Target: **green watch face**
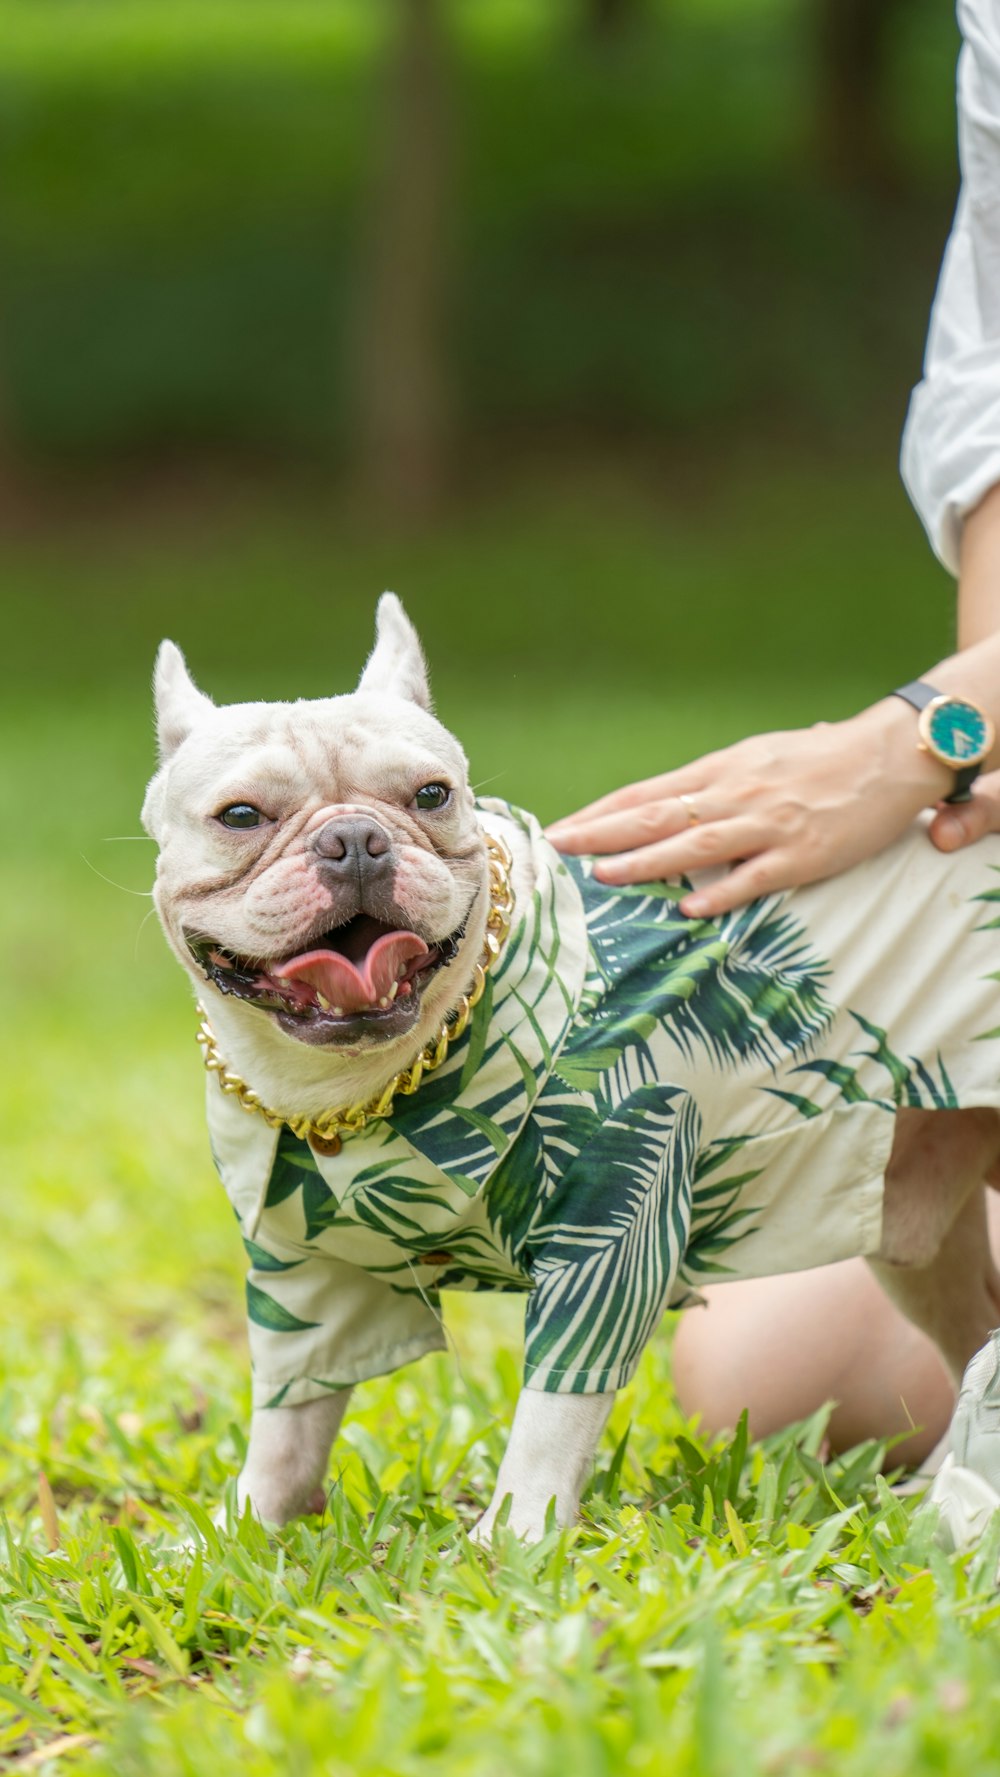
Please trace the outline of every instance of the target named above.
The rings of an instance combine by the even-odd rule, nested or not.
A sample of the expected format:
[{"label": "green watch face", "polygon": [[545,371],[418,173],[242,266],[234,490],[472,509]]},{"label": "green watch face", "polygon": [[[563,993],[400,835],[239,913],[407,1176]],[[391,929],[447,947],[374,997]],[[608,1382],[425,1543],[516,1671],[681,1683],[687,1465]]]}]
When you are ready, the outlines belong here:
[{"label": "green watch face", "polygon": [[958,699],[948,698],[928,708],[926,733],[932,749],[944,762],[958,768],[980,762],[989,752],[991,742],[989,727],[985,717],[975,706]]}]

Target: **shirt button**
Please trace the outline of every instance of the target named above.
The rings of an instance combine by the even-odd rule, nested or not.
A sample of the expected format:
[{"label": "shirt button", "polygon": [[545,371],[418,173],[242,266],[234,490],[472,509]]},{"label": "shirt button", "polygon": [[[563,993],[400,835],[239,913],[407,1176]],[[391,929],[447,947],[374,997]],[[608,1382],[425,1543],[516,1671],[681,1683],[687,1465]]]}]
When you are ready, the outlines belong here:
[{"label": "shirt button", "polygon": [[310,1145],[313,1151],[323,1156],[331,1157],[336,1155],[341,1151],[342,1143],[340,1136],[335,1134],[329,1137],[314,1135],[310,1138]]}]

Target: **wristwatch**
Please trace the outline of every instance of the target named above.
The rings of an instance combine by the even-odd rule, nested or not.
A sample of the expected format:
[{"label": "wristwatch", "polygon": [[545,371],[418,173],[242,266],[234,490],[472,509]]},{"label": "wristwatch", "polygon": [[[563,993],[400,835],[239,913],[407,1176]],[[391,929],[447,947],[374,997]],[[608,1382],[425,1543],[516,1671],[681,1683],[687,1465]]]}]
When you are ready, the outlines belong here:
[{"label": "wristwatch", "polygon": [[968,700],[941,693],[925,681],[915,681],[892,692],[918,710],[919,747],[955,771],[955,789],[944,800],[950,804],[970,800],[971,787],[994,746],[995,731],[993,722],[977,705]]}]

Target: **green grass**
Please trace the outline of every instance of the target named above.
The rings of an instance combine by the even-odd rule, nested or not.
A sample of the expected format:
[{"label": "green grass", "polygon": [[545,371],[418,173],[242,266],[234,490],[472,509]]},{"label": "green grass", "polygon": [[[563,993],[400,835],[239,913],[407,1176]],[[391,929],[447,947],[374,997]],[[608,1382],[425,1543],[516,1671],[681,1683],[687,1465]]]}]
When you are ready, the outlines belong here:
[{"label": "green grass", "polygon": [[[393,583],[424,629],[443,713],[468,742],[476,778],[551,815],[580,797],[756,725],[840,713],[925,666],[949,645],[950,599],[884,469],[715,462],[700,475],[648,477],[645,490],[612,473],[486,495],[437,534],[370,536],[351,514],[264,493],[225,516],[171,512],[105,526],[84,517],[8,545],[1,582],[12,635],[0,728],[6,869],[1,891],[8,1039],[0,1096],[4,1208],[0,1420],[0,1762],[4,1768],[130,1777],[377,1773],[659,1774],[992,1772],[998,1769],[996,1540],[965,1563],[934,1551],[926,1525],[884,1488],[874,1446],[823,1467],[818,1422],[753,1449],[705,1449],[673,1403],[666,1326],[616,1406],[579,1528],[526,1552],[508,1538],[490,1555],[471,1549],[464,1533],[490,1492],[517,1388],[517,1310],[503,1301],[449,1302],[455,1352],[362,1388],[335,1457],[328,1513],[270,1538],[249,1522],[217,1534],[205,1519],[238,1469],[249,1410],[238,1236],[209,1163],[201,1113],[202,1076],[186,989],[146,914],[151,848],[133,835],[152,746],[146,692],[153,642],[166,630],[186,646],[204,686],[222,697],[348,688],[369,642],[374,594]],[[58,1548],[38,1502],[41,1472],[55,1496]]]}]

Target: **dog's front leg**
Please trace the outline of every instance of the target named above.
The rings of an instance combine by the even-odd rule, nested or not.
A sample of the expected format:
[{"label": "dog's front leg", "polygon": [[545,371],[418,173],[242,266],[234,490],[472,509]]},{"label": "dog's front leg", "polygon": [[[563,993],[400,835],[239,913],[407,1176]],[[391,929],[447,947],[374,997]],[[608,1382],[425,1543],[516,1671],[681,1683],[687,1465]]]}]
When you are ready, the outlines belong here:
[{"label": "dog's front leg", "polygon": [[255,1515],[265,1522],[281,1525],[293,1517],[323,1509],[325,1477],[330,1450],[343,1418],[351,1392],[347,1387],[301,1405],[254,1410],[246,1460],[237,1484],[237,1497],[241,1514],[249,1500]]},{"label": "dog's front leg", "polygon": [[578,1511],[581,1492],[614,1400],[614,1392],[599,1394],[553,1394],[527,1388],[520,1393],[508,1444],[500,1466],[493,1498],[472,1534],[475,1542],[488,1543],[504,1500],[511,1495],[509,1526],[517,1535],[529,1541],[539,1541],[545,1533],[548,1505],[555,1500],[555,1523],[562,1528],[572,1524]]}]

